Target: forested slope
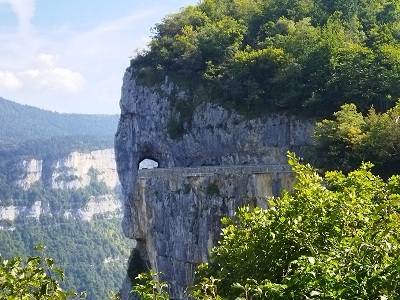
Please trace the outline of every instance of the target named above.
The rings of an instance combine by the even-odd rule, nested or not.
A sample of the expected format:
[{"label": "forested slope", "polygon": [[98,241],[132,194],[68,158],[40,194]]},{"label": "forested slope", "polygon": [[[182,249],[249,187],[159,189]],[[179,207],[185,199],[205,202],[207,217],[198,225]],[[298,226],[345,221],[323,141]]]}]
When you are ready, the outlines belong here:
[{"label": "forested slope", "polygon": [[64,289],[82,292],[86,291],[88,300],[110,299],[111,291],[118,292],[125,275],[125,270],[132,242],[125,241],[120,224],[120,218],[113,218],[98,218],[88,223],[80,220],[69,220],[52,218],[42,219],[38,222],[30,221],[16,223],[14,230],[0,231],[0,253],[4,259],[10,259],[15,256],[21,256],[25,258],[37,254],[33,249],[40,242],[47,247],[46,256],[54,258],[57,264],[65,273],[65,280],[61,284]]},{"label": "forested slope", "polygon": [[[118,291],[125,275],[125,271],[130,251],[133,242],[125,239],[121,227],[121,211],[108,211],[104,213],[97,213],[93,206],[103,206],[112,203],[106,199],[112,199],[113,203],[118,202],[118,195],[103,182],[95,179],[86,187],[74,189],[54,189],[45,186],[41,181],[26,190],[7,181],[0,177],[0,256],[6,260],[16,256],[26,259],[28,256],[35,255],[34,248],[39,243],[47,246],[46,255],[55,259],[57,263],[65,272],[65,280],[61,286],[67,290],[86,291],[88,300],[108,299],[111,291]],[[82,217],[82,212],[87,212],[90,208],[94,211],[89,220]]]},{"label": "forested slope", "polygon": [[[55,259],[57,263],[65,272],[64,288],[87,292],[87,299],[109,299],[110,290],[118,291],[124,278],[126,265],[132,245],[124,238],[120,224],[121,220],[121,211],[94,214],[90,220],[80,217],[79,212],[88,208],[88,203],[94,203],[99,206],[108,199],[118,203],[118,193],[96,178],[98,173],[93,167],[91,181],[87,186],[71,189],[51,188],[42,175],[35,183],[28,187],[23,187],[17,184],[19,166],[24,162],[34,158],[41,162],[46,161],[49,169],[61,159],[67,159],[72,151],[87,153],[91,151],[113,148],[118,119],[118,115],[97,115],[61,114],[17,103],[0,98],[0,255],[2,262],[15,256],[26,257],[37,254],[32,250],[37,243],[47,246],[46,255]],[[67,167],[60,175],[63,180],[68,180],[71,176]],[[49,171],[40,167],[37,172]]]},{"label": "forested slope", "polygon": [[400,1],[371,0],[205,0],[196,5],[187,7],[176,14],[170,15],[154,27],[154,33],[148,48],[130,62],[141,83],[155,85],[163,83],[166,76],[193,97],[193,101],[215,101],[251,115],[282,110],[308,116],[325,117],[338,110],[343,103],[354,102],[364,112],[372,105],[380,111],[393,106],[400,93],[399,83],[400,71]]},{"label": "forested slope", "polygon": [[0,98],[0,151],[12,152],[20,154],[27,154],[42,155],[49,153],[56,155],[64,155],[70,151],[79,150],[90,150],[109,147],[107,148],[113,148],[113,137],[117,127],[118,119],[118,115],[95,115],[73,114],[62,114],[55,112],[48,111],[34,107],[20,104]]}]

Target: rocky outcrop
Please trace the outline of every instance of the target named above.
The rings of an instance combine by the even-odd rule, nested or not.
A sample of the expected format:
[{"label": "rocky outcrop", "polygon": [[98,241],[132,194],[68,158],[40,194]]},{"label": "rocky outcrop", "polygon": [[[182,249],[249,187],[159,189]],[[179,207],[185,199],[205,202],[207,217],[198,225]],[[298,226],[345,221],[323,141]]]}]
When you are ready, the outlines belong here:
[{"label": "rocky outcrop", "polygon": [[89,201],[84,206],[71,209],[53,209],[50,204],[50,201],[43,200],[39,201],[35,201],[32,205],[24,206],[13,206],[15,205],[4,206],[0,205],[0,221],[12,221],[33,219],[38,220],[43,216],[62,217],[69,219],[77,219],[85,221],[91,221],[93,217],[97,215],[118,216],[122,214],[122,205],[121,200],[111,195],[105,195],[97,197],[90,197]]},{"label": "rocky outcrop", "polygon": [[[279,193],[283,187],[290,187],[293,178],[285,171],[274,171],[257,174],[253,173],[210,173],[204,174],[200,172],[194,176],[175,175],[171,177],[154,175],[141,179],[138,175],[138,164],[145,158],[153,159],[163,168],[207,166],[266,165],[285,166],[287,161],[286,150],[292,150],[301,155],[305,145],[310,144],[310,134],[313,128],[311,123],[286,115],[271,115],[249,120],[232,110],[228,110],[212,103],[202,103],[194,108],[189,120],[182,121],[183,131],[180,136],[172,135],[172,126],[176,120],[184,120],[176,108],[176,101],[186,102],[189,107],[192,100],[183,93],[177,93],[173,85],[166,80],[165,84],[157,90],[137,85],[133,68],[128,68],[125,74],[122,88],[120,121],[115,141],[117,168],[124,198],[124,212],[123,229],[126,236],[137,241],[141,259],[156,271],[163,272],[165,280],[170,284],[172,296],[177,299],[185,299],[184,290],[186,284],[191,283],[195,266],[208,258],[208,251],[219,236],[219,224],[221,216],[232,215],[237,207],[246,203],[260,205],[265,197]],[[123,299],[128,299],[129,281],[127,279],[123,292]]]},{"label": "rocky outcrop", "polygon": [[[77,152],[73,152],[65,157],[54,160],[48,159],[27,158],[13,163],[8,163],[8,167],[12,169],[16,178],[13,183],[30,192],[30,188],[39,182],[41,185],[40,189],[77,189],[86,187],[90,185],[92,180],[105,183],[107,187],[113,190],[112,193],[94,197],[95,196],[86,195],[90,198],[84,200],[86,204],[82,204],[82,198],[75,204],[73,197],[63,199],[62,203],[55,204],[53,198],[46,199],[46,193],[40,196],[33,194],[36,199],[8,199],[5,201],[0,200],[0,221],[16,221],[25,219],[38,220],[43,216],[53,216],[90,221],[95,215],[122,216],[122,208],[121,199],[116,195],[120,194],[120,186],[116,169],[114,149],[104,149],[83,153]],[[12,205],[12,203],[23,203],[23,205]]]},{"label": "rocky outcrop", "polygon": [[119,184],[115,160],[114,149],[106,149],[102,150],[98,150],[86,153],[76,152],[72,152],[66,157],[55,160],[47,160],[29,159],[21,161],[17,168],[19,175],[15,183],[25,189],[29,188],[34,184],[40,181],[47,187],[52,188],[60,188],[75,189],[84,187],[89,185],[91,179],[95,177],[100,181],[102,181],[109,187],[113,189]]},{"label": "rocky outcrop", "polygon": [[122,204],[120,200],[110,195],[104,195],[99,197],[94,197],[92,196],[86,205],[76,210],[70,210],[66,213],[64,213],[64,216],[67,216],[67,214],[73,218],[78,218],[85,221],[90,221],[93,217],[97,215],[101,215],[114,216],[122,214]]},{"label": "rocky outcrop", "polygon": [[17,169],[22,170],[22,174],[18,180],[17,179],[16,184],[26,190],[27,189],[29,188],[34,184],[40,181],[42,177],[43,164],[43,160],[34,159],[30,159],[28,160],[24,160],[20,162],[21,166]]},{"label": "rocky outcrop", "polygon": [[[221,223],[221,218],[225,216],[232,216],[238,206],[248,205],[268,208],[268,202],[266,197],[278,195],[282,188],[290,189],[294,180],[293,173],[286,170],[282,170],[282,166],[274,166],[266,173],[254,174],[251,169],[242,169],[237,173],[237,167],[219,169],[215,172],[204,172],[203,168],[190,168],[191,173],[180,169],[174,170],[156,170],[151,174],[139,171],[133,197],[135,204],[129,213],[134,221],[133,234],[142,252],[142,260],[156,272],[163,272],[159,279],[167,281],[170,285],[170,294],[177,299],[186,299],[186,286],[193,283],[195,270],[199,263],[208,261],[210,250],[220,235]],[[128,288],[124,289],[123,296],[125,300],[129,298]]]}]

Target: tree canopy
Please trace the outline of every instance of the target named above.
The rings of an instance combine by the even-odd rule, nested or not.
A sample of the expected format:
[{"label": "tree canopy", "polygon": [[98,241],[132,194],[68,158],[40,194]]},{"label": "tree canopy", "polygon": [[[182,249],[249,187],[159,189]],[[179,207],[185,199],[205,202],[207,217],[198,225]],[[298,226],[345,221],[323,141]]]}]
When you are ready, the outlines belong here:
[{"label": "tree canopy", "polygon": [[323,170],[340,170],[347,172],[353,170],[363,161],[371,161],[374,165],[373,169],[375,173],[387,178],[392,175],[400,173],[400,101],[393,108],[384,113],[378,113],[372,107],[367,114],[363,115],[353,103],[343,105],[339,111],[335,112],[332,119],[326,119],[317,123],[314,133],[314,144],[309,147],[308,158],[316,166]]},{"label": "tree canopy", "polygon": [[[49,246],[46,250],[46,256],[57,262],[58,267],[65,272],[61,278],[52,270],[52,279],[57,280],[57,287],[65,291],[72,290],[78,293],[86,292],[86,300],[100,300],[109,299],[111,291],[116,291],[120,290],[125,274],[127,260],[133,243],[124,238],[121,227],[121,219],[117,217],[98,217],[89,222],[77,220],[68,220],[56,217],[42,216],[39,221],[25,220],[17,220],[13,223],[2,221],[0,225],[3,229],[0,233],[0,299],[21,299],[19,298],[2,298],[9,293],[14,296],[20,288],[20,295],[31,290],[30,285],[35,286],[39,284],[50,284],[46,277],[42,276],[39,272],[46,271],[46,265],[47,261],[32,250],[38,242]],[[15,288],[9,292],[7,287],[11,285]],[[39,298],[22,298],[23,299],[43,299]],[[50,297],[45,299],[63,299]],[[17,287],[17,280],[21,286]]]},{"label": "tree canopy", "polygon": [[137,55],[131,63],[140,82],[148,84],[163,83],[166,75],[182,89],[199,101],[215,101],[251,114],[282,109],[313,116],[325,116],[337,110],[344,103],[353,102],[365,111],[373,104],[380,111],[392,106],[400,95],[399,83],[400,69],[400,0],[394,0],[235,0],[204,0],[195,6],[188,6],[178,13],[167,16],[153,28],[153,36],[147,49]]}]

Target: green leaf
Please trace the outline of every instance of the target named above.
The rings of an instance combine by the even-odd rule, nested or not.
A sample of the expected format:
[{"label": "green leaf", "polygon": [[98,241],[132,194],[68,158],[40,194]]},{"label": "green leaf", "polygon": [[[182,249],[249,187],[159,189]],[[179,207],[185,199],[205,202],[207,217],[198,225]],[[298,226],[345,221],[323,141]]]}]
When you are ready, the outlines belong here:
[{"label": "green leaf", "polygon": [[57,274],[60,278],[62,282],[63,280],[64,282],[64,276],[65,276],[63,271],[56,267],[53,268],[53,269]]}]

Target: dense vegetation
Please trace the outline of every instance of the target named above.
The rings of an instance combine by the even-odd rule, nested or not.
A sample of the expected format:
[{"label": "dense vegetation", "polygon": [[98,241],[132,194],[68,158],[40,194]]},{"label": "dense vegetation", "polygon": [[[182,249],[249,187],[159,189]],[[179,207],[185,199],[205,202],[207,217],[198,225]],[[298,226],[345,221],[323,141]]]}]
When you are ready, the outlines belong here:
[{"label": "dense vegetation", "polygon": [[340,170],[347,172],[353,170],[363,161],[371,161],[374,165],[373,172],[386,178],[392,175],[400,173],[400,101],[396,106],[384,113],[377,113],[372,107],[365,116],[359,112],[354,104],[344,104],[339,111],[334,114],[334,120],[324,120],[316,124],[316,128],[314,134],[314,144],[309,148],[308,159],[312,160],[314,165],[318,167],[322,170]]},{"label": "dense vegetation", "polygon": [[[294,191],[270,200],[270,210],[242,208],[233,218],[224,219],[225,228],[219,245],[213,249],[211,262],[200,267],[199,282],[191,291],[196,299],[400,299],[400,266],[399,225],[400,177],[390,175],[399,171],[399,106],[394,106],[400,94],[400,0],[204,0],[195,6],[190,6],[166,18],[154,27],[154,35],[147,49],[130,62],[140,83],[156,86],[165,82],[166,76],[189,95],[191,102],[179,101],[178,97],[171,100],[179,114],[169,120],[168,129],[171,137],[178,138],[190,123],[191,109],[203,101],[214,101],[249,115],[283,111],[319,118],[326,117],[336,111],[334,119],[317,124],[314,153],[315,163],[324,170],[341,168],[347,175],[337,171],[326,172],[323,178],[309,166],[301,165],[293,156],[290,160],[299,180]],[[122,247],[115,248],[104,239],[104,235],[119,239],[116,227],[103,218],[90,223],[44,218],[38,223],[20,223],[14,231],[0,231],[0,253],[32,255],[26,251],[39,241],[47,244],[58,261],[73,261],[61,265],[72,277],[66,280],[66,286],[76,291],[89,290],[93,299],[101,299],[110,290],[118,288],[122,278],[116,278],[106,258],[123,256]],[[67,150],[89,149],[102,141],[91,138],[100,132],[81,132],[82,123],[77,127],[68,121],[76,120],[94,125],[97,130],[103,124],[75,115],[62,115],[46,112],[52,121],[33,124],[14,120],[24,112],[31,119],[40,120],[39,111],[28,107],[10,109],[14,104],[1,100],[0,107],[6,110],[0,124],[0,134],[11,136],[10,143],[0,143],[0,155],[7,157],[11,151],[20,155],[60,155]],[[166,285],[143,275],[146,282],[137,284],[136,291],[145,299],[168,299]],[[65,138],[78,132],[88,137],[89,143],[71,142]],[[389,180],[372,175],[369,170],[372,166],[367,163],[354,170],[364,160],[372,160],[376,165],[374,170]],[[35,197],[20,191],[27,202]],[[110,288],[106,284],[114,282],[118,285]],[[33,136],[39,140],[24,142]],[[54,130],[55,134],[47,133],[47,128]]]},{"label": "dense vegetation", "polygon": [[353,102],[365,112],[372,105],[380,111],[392,106],[400,95],[400,16],[400,0],[210,0],[203,0],[198,5],[187,7],[176,14],[170,15],[154,27],[154,35],[147,49],[130,62],[139,80],[147,84],[163,83],[166,75],[182,89],[187,91],[194,101],[217,101],[227,106],[232,106],[243,112],[252,114],[283,110],[319,117],[327,116],[338,109],[344,103]]},{"label": "dense vegetation", "polygon": [[133,243],[128,241],[123,236],[120,224],[120,218],[98,218],[90,222],[54,217],[42,217],[40,221],[25,220],[7,224],[7,228],[13,229],[0,231],[0,253],[4,259],[11,259],[15,256],[19,256],[24,260],[28,257],[36,255],[32,250],[38,242],[47,245],[46,256],[54,259],[61,270],[65,271],[65,280],[59,285],[66,290],[73,290],[79,292],[87,291],[87,299],[97,300],[109,298],[111,291],[118,291],[123,281],[128,257]]},{"label": "dense vegetation", "polygon": [[73,151],[86,152],[102,149],[108,149],[113,148],[113,135],[111,134],[100,136],[83,135],[78,133],[74,135],[46,137],[44,138],[33,138],[26,140],[22,140],[18,143],[8,143],[4,147],[0,149],[0,160],[5,161],[12,157],[18,160],[25,157],[44,159],[56,159],[64,157]]},{"label": "dense vegetation", "polygon": [[0,299],[38,299],[43,300],[47,299],[51,300],[60,299],[85,299],[79,295],[72,291],[65,291],[60,288],[59,281],[64,279],[64,272],[54,265],[54,260],[45,256],[44,251],[45,247],[39,244],[34,249],[41,252],[39,256],[31,256],[25,260],[20,257],[15,257],[9,260],[4,260],[0,255]]},{"label": "dense vegetation", "polygon": [[95,149],[108,148],[113,147],[113,138],[117,128],[118,119],[118,115],[94,115],[72,114],[61,114],[54,112],[43,110],[35,107],[19,104],[0,98],[0,159],[7,157],[13,153],[17,155],[30,155],[59,157],[73,151],[86,151]]},{"label": "dense vegetation", "polygon": [[[399,209],[400,193],[400,176],[393,176],[386,182],[369,172],[370,164],[365,164],[347,175],[337,171],[327,172],[325,177],[320,177],[310,165],[303,165],[292,155],[289,160],[298,179],[293,193],[284,192],[281,197],[270,199],[270,209],[264,210],[256,208],[252,211],[248,208],[241,208],[233,218],[225,218],[221,241],[212,251],[211,262],[200,267],[198,284],[192,289],[192,295],[196,299],[400,299],[400,242],[400,213]],[[143,295],[143,299],[167,299],[165,287],[160,293],[159,288],[164,286],[152,279],[142,275],[147,281],[136,286],[136,291]]]}]

